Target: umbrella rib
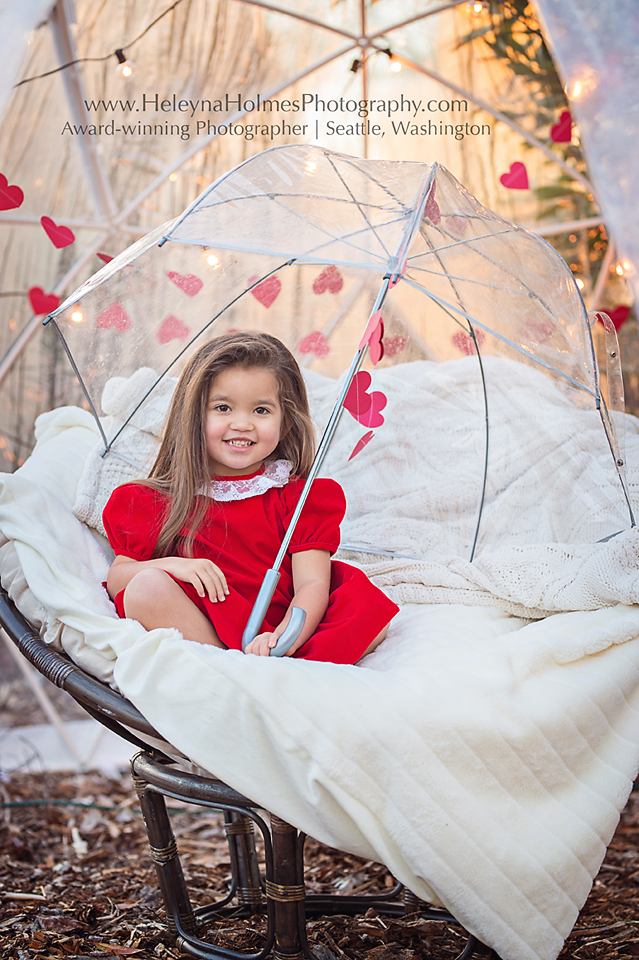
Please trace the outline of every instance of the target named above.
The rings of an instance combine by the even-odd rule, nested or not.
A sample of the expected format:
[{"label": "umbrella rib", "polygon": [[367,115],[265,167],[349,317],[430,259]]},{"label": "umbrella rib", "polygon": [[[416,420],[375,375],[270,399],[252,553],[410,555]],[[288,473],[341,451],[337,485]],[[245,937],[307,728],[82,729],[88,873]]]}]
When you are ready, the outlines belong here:
[{"label": "umbrella rib", "polygon": [[[458,241],[453,244],[427,251],[417,256],[426,256],[432,253],[436,254],[459,243],[467,244],[472,250],[489,263],[503,272],[507,273],[503,266],[484,251],[471,246],[478,241],[511,232],[521,234],[527,237],[532,237],[535,242],[541,242],[551,251],[551,255],[560,260],[562,259],[550,244],[541,237],[531,233],[524,228],[515,225],[511,230],[499,231],[493,234],[484,234],[483,236],[464,241]],[[531,298],[534,298],[549,315],[554,318],[551,308],[538,293],[527,284],[511,273],[511,277],[518,281]],[[418,266],[417,269],[423,269]]]},{"label": "umbrella rib", "polygon": [[[341,236],[330,232],[327,228],[314,224],[315,228],[329,238],[326,242],[338,242],[345,243],[353,249],[370,255],[370,251],[348,239],[365,231],[366,227],[352,233]],[[209,209],[222,206],[227,203],[242,201],[255,201],[255,196],[239,196],[220,201],[207,207]],[[281,201],[277,200],[278,205],[301,221],[308,222],[307,217],[303,214],[288,206]],[[314,198],[324,200],[329,199],[334,202],[349,204],[346,198],[323,197]],[[387,221],[379,226],[386,227],[402,220],[401,216]],[[174,242],[197,242],[195,241],[184,241],[169,235],[166,239],[170,239]],[[391,256],[379,236],[377,237],[387,256]],[[296,196],[304,199],[305,194],[286,194],[283,196]],[[276,195],[265,194],[264,197],[274,200]],[[384,206],[368,205],[377,209],[384,210]],[[370,229],[377,235],[374,227],[366,220]],[[316,252],[322,249],[322,245],[312,248]],[[310,252],[305,252],[303,256],[308,257]]]},{"label": "umbrella rib", "polygon": [[[465,313],[470,334],[474,342],[479,365],[484,402],[485,426],[484,461],[482,484],[474,537],[470,554],[470,562],[473,562],[483,512],[487,481],[489,446],[489,417],[488,402],[484,367],[476,334],[470,317]],[[455,278],[450,275],[443,261],[439,251],[433,249],[439,263],[447,278],[460,306],[464,306],[464,300],[454,283]],[[425,241],[433,246],[432,241],[427,235],[423,234]]]}]

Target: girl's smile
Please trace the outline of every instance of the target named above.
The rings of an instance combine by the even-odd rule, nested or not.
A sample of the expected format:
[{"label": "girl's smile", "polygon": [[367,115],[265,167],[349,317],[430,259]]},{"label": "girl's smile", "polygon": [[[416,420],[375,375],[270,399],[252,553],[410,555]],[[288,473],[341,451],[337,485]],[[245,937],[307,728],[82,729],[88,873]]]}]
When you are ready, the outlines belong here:
[{"label": "girl's smile", "polygon": [[260,367],[231,367],[218,374],[210,388],[205,427],[205,433],[211,476],[245,475],[256,472],[276,448],[280,440],[282,417],[277,380],[270,370]]}]

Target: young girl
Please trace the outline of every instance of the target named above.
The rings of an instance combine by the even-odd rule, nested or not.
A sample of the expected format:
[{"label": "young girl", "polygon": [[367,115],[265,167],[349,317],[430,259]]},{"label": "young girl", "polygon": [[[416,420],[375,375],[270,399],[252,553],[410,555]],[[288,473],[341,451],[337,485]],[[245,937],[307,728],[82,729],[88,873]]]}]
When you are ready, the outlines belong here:
[{"label": "young girl", "polygon": [[[160,450],[148,480],[116,487],[103,513],[104,523],[115,556],[106,585],[120,616],[138,620],[145,628],[176,627],[187,639],[226,648],[241,649],[241,638],[264,575],[272,565],[312,464],[314,441],[304,381],[294,357],[280,341],[266,334],[235,332],[207,342],[187,364],[174,393]],[[330,558],[339,545],[339,525],[346,509],[341,487],[331,479],[314,480],[281,569],[281,576],[260,632],[244,651],[267,657],[286,627],[292,605],[306,612],[304,628],[287,655],[343,663],[353,663],[380,643],[398,608],[357,569]]]}]

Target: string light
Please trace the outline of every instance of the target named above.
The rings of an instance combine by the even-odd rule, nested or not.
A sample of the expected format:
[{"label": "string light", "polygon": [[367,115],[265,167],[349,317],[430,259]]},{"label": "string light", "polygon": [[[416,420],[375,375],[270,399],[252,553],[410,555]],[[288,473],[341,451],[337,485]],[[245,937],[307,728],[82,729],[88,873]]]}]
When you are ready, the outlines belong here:
[{"label": "string light", "polygon": [[[15,84],[16,88],[21,86],[34,80],[41,79],[66,69],[76,64],[86,62],[103,62],[115,55],[118,59],[118,74],[124,77],[128,77],[132,76],[135,70],[135,65],[126,59],[122,60],[119,58],[123,55],[123,51],[130,48],[136,43],[156,24],[182,2],[182,0],[175,0],[175,2],[150,23],[137,37],[128,44],[102,57],[92,57],[78,58],[68,62],[54,69],[38,75],[24,79]],[[124,72],[122,68],[126,66],[131,69],[130,73]]]},{"label": "string light", "polygon": [[125,79],[129,79],[134,76],[136,67],[134,63],[126,58],[122,49],[116,49],[115,54],[118,61],[118,65],[116,69],[116,75]]},{"label": "string light", "polygon": [[576,278],[576,281],[575,281],[577,285],[580,290],[584,289],[585,285],[584,281],[580,278]]},{"label": "string light", "polygon": [[83,321],[84,317],[81,311],[77,310],[79,311],[74,311],[71,315],[71,320],[76,323],[79,323]]}]

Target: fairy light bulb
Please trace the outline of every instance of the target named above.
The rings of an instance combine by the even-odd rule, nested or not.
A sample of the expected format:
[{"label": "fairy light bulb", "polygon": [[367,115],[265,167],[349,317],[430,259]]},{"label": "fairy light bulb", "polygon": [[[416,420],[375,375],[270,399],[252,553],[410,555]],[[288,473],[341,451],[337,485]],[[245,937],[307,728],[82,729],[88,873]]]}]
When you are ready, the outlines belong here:
[{"label": "fairy light bulb", "polygon": [[621,263],[618,263],[615,268],[615,272],[616,272],[618,276],[623,276],[625,271]]},{"label": "fairy light bulb", "polygon": [[585,285],[584,281],[580,278],[576,278],[576,283],[579,289],[582,290],[584,289]]},{"label": "fairy light bulb", "polygon": [[116,69],[116,76],[126,79],[129,79],[134,76],[136,67],[134,63],[126,58],[122,50],[118,48],[115,52],[118,61],[118,65]]},{"label": "fairy light bulb", "polygon": [[390,71],[393,73],[399,73],[402,69],[402,64],[398,60],[394,59],[390,63]]},{"label": "fairy light bulb", "polygon": [[83,321],[84,317],[81,311],[77,310],[71,313],[71,320],[76,323],[79,323]]},{"label": "fairy light bulb", "polygon": [[206,258],[206,263],[215,269],[220,266],[220,262],[217,256],[213,254],[209,254]]}]

